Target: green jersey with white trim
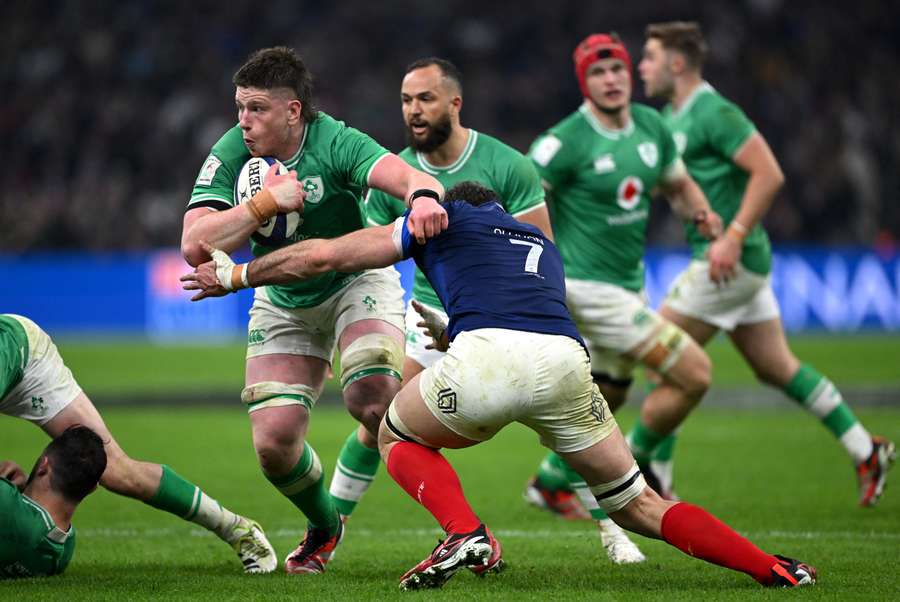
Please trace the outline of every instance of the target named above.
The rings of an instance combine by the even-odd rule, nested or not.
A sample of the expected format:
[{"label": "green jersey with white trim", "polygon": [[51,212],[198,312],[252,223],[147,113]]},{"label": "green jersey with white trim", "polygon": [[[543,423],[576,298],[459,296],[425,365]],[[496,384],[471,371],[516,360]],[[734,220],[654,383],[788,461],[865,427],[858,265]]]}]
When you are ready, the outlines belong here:
[{"label": "green jersey with white trim", "polygon": [[21,324],[9,315],[0,313],[0,400],[4,399],[9,392],[22,380],[24,373],[24,368],[28,360],[29,348],[27,336]]},{"label": "green jersey with white trim", "polygon": [[0,478],[0,578],[47,576],[62,573],[73,556],[75,545],[75,528],[71,525],[67,533],[57,528],[49,513],[41,506],[19,491],[10,481]]},{"label": "green jersey with white trim", "polygon": [[[707,82],[703,82],[685,101],[676,112],[670,104],[663,108],[662,114],[673,133],[676,145],[688,171],[703,191],[714,211],[718,213],[726,225],[731,222],[738,211],[747,186],[748,174],[734,163],[733,156],[757,129],[738,106],[723,97]],[[747,269],[760,274],[767,274],[771,267],[771,249],[768,237],[762,226],[757,223],[744,240],[741,262]],[[705,258],[709,242],[699,234],[691,222],[684,226],[694,259]]]},{"label": "green jersey with white trim", "polygon": [[609,283],[634,291],[640,291],[644,285],[643,259],[650,202],[650,191],[662,180],[680,170],[680,163],[671,134],[657,111],[650,107],[635,103],[630,104],[631,118],[627,126],[620,130],[611,130],[603,126],[585,103],[577,110],[535,140],[529,153],[548,191],[549,207],[556,244],[562,256],[567,277]]},{"label": "green jersey with white trim", "polygon": [[[530,161],[520,153],[497,139],[469,128],[469,136],[465,147],[459,158],[452,165],[440,167],[431,165],[424,155],[408,147],[398,155],[416,169],[431,174],[448,190],[455,184],[465,181],[475,181],[491,189],[499,195],[501,203],[508,213],[515,217],[544,205],[544,193],[538,176]],[[372,188],[365,199],[369,225],[386,225],[403,215],[406,209],[404,201]],[[422,272],[416,267],[412,297],[429,306],[441,308],[442,304]]]},{"label": "green jersey with white trim", "polygon": [[[372,168],[388,151],[367,135],[319,111],[317,118],[305,126],[297,154],[282,163],[289,169],[295,170],[307,193],[301,223],[294,234],[281,246],[309,238],[334,238],[359,229],[365,226],[362,193]],[[229,209],[237,204],[234,192],[236,178],[244,164],[251,156],[243,141],[241,129],[237,125],[223,135],[213,147],[198,176],[187,208],[208,207],[217,210]],[[299,308],[316,306],[352,281],[360,273],[330,272],[302,282],[267,287],[269,299],[277,306],[284,308]],[[274,249],[251,239],[250,246],[254,256],[263,256]]]}]

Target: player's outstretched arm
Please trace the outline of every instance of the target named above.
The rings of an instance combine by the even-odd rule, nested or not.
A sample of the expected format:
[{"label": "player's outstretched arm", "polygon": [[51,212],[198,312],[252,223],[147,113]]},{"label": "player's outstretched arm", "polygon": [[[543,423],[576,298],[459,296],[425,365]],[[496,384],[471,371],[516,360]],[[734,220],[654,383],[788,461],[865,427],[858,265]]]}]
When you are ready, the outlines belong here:
[{"label": "player's outstretched arm", "polygon": [[409,230],[420,244],[443,231],[448,225],[447,212],[440,206],[445,190],[441,183],[430,175],[415,169],[397,156],[389,154],[380,159],[373,168],[368,180],[369,186],[383,191],[399,199],[405,199],[406,205],[412,209],[408,221]]},{"label": "player's outstretched arm", "polygon": [[722,232],[722,222],[720,216],[712,210],[704,193],[687,172],[680,160],[673,166],[660,182],[660,189],[671,205],[673,212],[685,221],[693,221],[699,232],[708,239],[716,239]]},{"label": "player's outstretched arm", "polygon": [[195,301],[210,297],[217,297],[244,288],[275,284],[282,284],[309,279],[329,271],[352,272],[368,269],[386,267],[401,260],[401,254],[393,240],[394,225],[359,230],[335,239],[311,239],[281,248],[246,264],[235,264],[227,254],[201,240],[201,247],[213,260],[202,264],[191,273],[181,277],[184,289],[200,291],[190,300]]}]

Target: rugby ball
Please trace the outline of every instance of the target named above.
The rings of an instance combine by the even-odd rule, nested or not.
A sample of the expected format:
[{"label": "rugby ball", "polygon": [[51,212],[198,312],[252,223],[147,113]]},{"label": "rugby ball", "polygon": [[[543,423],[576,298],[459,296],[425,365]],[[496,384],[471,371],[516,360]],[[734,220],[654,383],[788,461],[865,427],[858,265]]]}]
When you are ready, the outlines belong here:
[{"label": "rugby ball", "polygon": [[[240,203],[247,202],[258,192],[263,188],[265,175],[272,165],[277,165],[278,174],[287,173],[287,168],[276,159],[271,157],[253,157],[244,164],[235,182],[235,202]],[[288,241],[302,222],[302,218],[299,212],[278,213],[259,227],[251,236],[254,241],[265,246],[278,246]]]}]

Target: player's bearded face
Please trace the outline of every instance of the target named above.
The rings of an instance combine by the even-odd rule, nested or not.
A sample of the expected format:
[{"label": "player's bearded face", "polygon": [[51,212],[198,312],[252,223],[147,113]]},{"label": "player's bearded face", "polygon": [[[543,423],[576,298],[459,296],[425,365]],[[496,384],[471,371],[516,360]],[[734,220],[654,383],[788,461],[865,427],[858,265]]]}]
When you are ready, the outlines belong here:
[{"label": "player's bearded face", "polygon": [[290,100],[270,91],[253,88],[245,88],[237,87],[235,99],[238,111],[239,124],[245,145],[253,156],[273,156],[285,160],[292,154],[290,113],[289,108]]},{"label": "player's bearded face", "polygon": [[431,121],[427,121],[421,116],[415,116],[408,119],[406,125],[406,134],[408,145],[417,151],[425,153],[431,152],[443,145],[450,137],[452,130],[452,123],[449,111]]},{"label": "player's bearded face", "polygon": [[588,67],[586,75],[586,81],[591,100],[600,111],[610,114],[617,114],[629,104],[631,96],[631,76],[624,62],[616,58],[599,59]]}]

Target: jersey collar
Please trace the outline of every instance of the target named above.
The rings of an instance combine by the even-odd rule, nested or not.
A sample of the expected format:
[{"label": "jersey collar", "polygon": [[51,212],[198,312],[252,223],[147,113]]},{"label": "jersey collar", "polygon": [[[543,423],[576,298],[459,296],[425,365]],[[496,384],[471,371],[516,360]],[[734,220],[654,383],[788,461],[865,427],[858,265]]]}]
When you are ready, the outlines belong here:
[{"label": "jersey collar", "polygon": [[672,111],[672,117],[678,117],[688,112],[691,107],[696,101],[700,95],[709,92],[714,92],[715,90],[711,84],[704,79],[691,93],[678,109]]},{"label": "jersey collar", "polygon": [[309,122],[304,124],[303,132],[297,152],[289,159],[282,163],[289,169],[293,169],[299,162],[303,152],[308,135],[309,130],[313,122]]},{"label": "jersey collar", "polygon": [[611,129],[604,126],[596,117],[591,110],[587,100],[578,109],[585,119],[591,126],[595,132],[611,140],[617,140],[629,137],[634,131],[634,121],[632,117],[629,118],[629,122],[621,129]]},{"label": "jersey collar", "polygon": [[47,538],[55,543],[60,544],[64,544],[72,532],[72,528],[71,524],[68,531],[64,531],[58,528],[49,513],[45,508],[25,494],[22,494],[22,499],[28,504],[38,511],[45,524],[48,529]]},{"label": "jersey collar", "polygon": [[478,137],[478,132],[469,127],[469,136],[466,145],[457,160],[448,166],[435,166],[429,163],[423,153],[417,151],[416,157],[423,170],[432,175],[437,175],[441,173],[452,174],[458,171],[462,168],[474,151]]}]

